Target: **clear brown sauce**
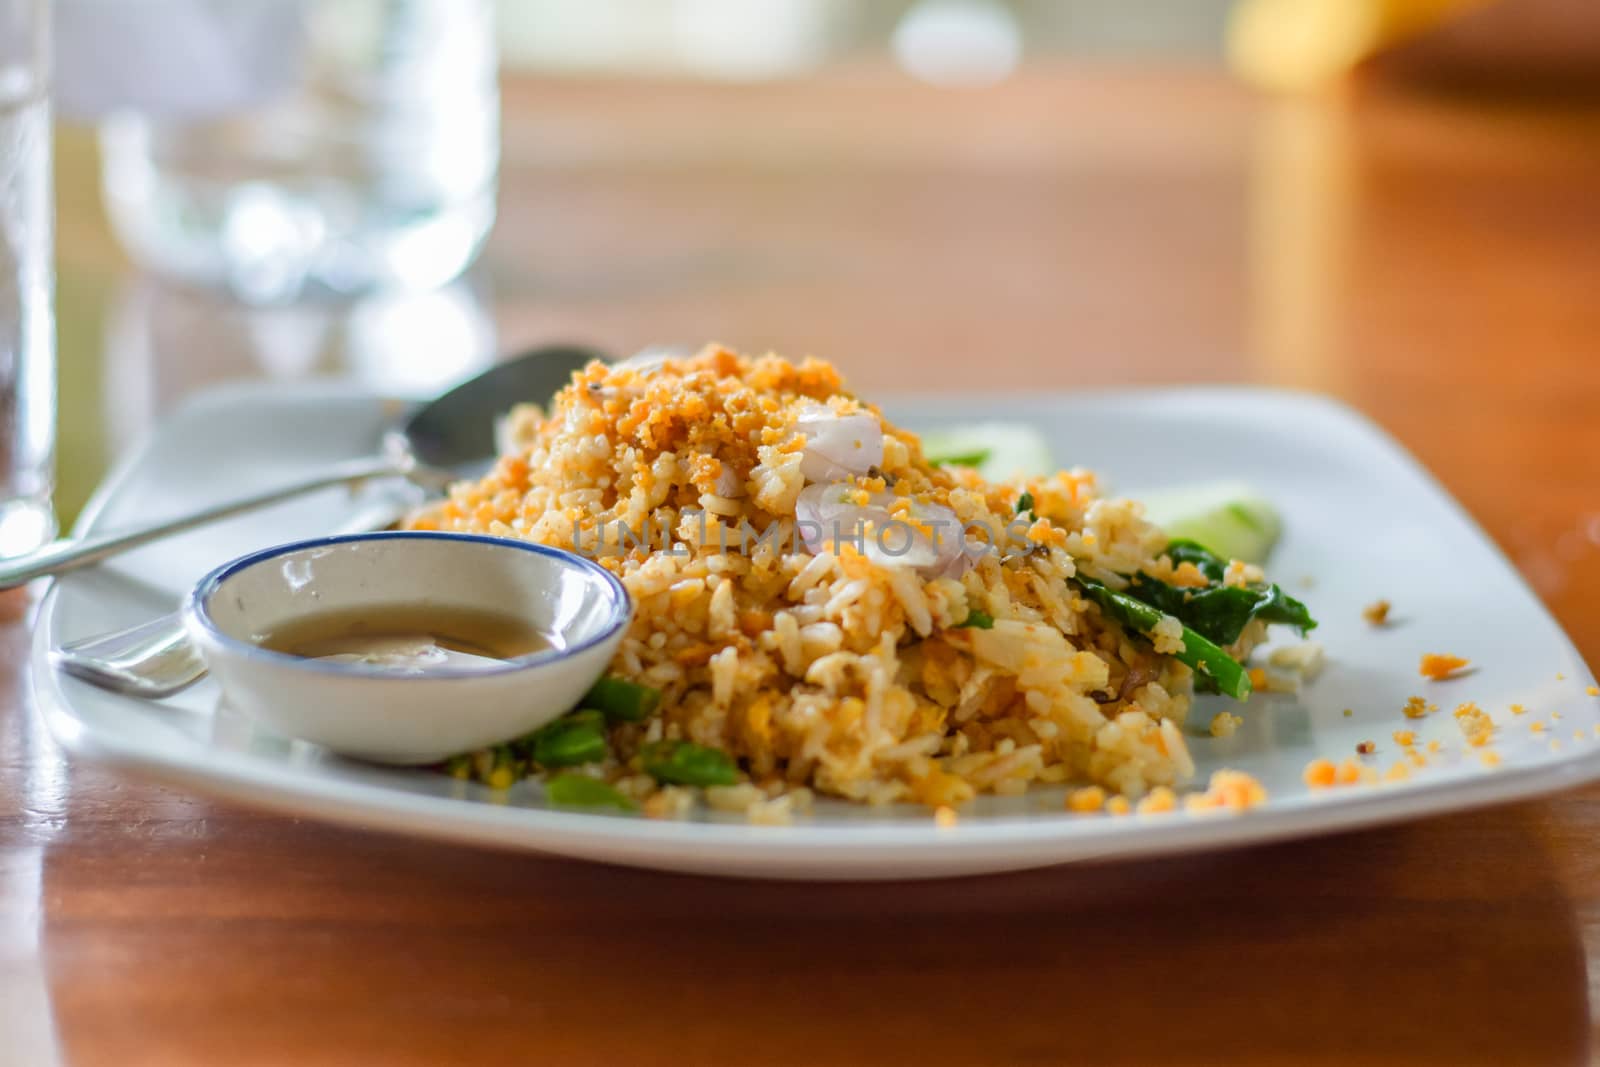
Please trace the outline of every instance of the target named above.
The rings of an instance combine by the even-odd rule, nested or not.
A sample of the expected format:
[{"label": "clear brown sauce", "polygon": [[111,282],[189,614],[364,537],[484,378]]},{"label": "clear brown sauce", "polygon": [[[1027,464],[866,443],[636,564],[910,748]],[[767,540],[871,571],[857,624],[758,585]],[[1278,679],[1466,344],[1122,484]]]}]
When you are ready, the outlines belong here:
[{"label": "clear brown sauce", "polygon": [[259,645],[270,650],[306,658],[373,659],[374,663],[413,659],[419,665],[450,663],[452,653],[502,661],[558,647],[557,641],[524,619],[493,612],[425,605],[394,605],[389,606],[317,613],[284,624],[254,638]]}]

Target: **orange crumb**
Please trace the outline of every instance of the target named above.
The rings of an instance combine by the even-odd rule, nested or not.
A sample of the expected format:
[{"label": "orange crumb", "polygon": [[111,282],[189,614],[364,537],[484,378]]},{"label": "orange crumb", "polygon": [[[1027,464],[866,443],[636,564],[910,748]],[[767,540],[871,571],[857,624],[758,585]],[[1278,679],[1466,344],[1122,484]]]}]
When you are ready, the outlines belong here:
[{"label": "orange crumb", "polygon": [[1534,733],[1543,733],[1546,729],[1546,724],[1542,721],[1533,721],[1529,727],[1530,731]]},{"label": "orange crumb", "polygon": [[1130,803],[1126,797],[1118,795],[1111,798],[1106,804],[1106,811],[1113,815],[1125,815],[1129,813],[1131,809]]},{"label": "orange crumb", "polygon": [[1413,731],[1409,730],[1398,730],[1393,732],[1392,737],[1395,742],[1402,746],[1412,746],[1415,742],[1415,735]]},{"label": "orange crumb", "polygon": [[1189,810],[1225,809],[1236,813],[1263,804],[1268,798],[1267,792],[1258,780],[1247,773],[1224,768],[1213,772],[1205,794],[1187,796],[1185,803]]},{"label": "orange crumb", "polygon": [[1105,805],[1106,796],[1104,790],[1098,786],[1090,786],[1074,790],[1067,795],[1066,802],[1067,809],[1079,813],[1092,813],[1100,811]]},{"label": "orange crumb", "polygon": [[1452,655],[1431,653],[1422,655],[1418,672],[1427,679],[1437,681],[1445,680],[1470,664],[1469,660]]},{"label": "orange crumb", "polygon": [[1411,778],[1411,768],[1404,762],[1397,762],[1384,774],[1384,781],[1389,782],[1403,781]]},{"label": "orange crumb", "polygon": [[1354,784],[1362,780],[1362,767],[1352,759],[1347,758],[1341,762],[1337,769],[1336,780],[1338,784]]},{"label": "orange crumb", "polygon": [[1380,599],[1364,608],[1362,614],[1365,620],[1373,626],[1382,626],[1386,622],[1391,606],[1387,600]]},{"label": "orange crumb", "polygon": [[1438,754],[1442,749],[1442,743],[1437,740],[1433,740],[1427,743],[1427,750],[1429,753]]},{"label": "orange crumb", "polygon": [[1402,710],[1406,717],[1416,719],[1424,717],[1429,710],[1425,699],[1416,695],[1408,699]]},{"label": "orange crumb", "polygon": [[1376,751],[1376,746],[1374,742],[1369,740],[1365,740],[1356,744],[1356,750],[1359,755],[1370,755]]},{"label": "orange crumb", "polygon": [[1552,711],[1551,716],[1552,720],[1559,721],[1563,717],[1559,711]]},{"label": "orange crumb", "polygon": [[1585,689],[1586,694],[1592,697],[1600,696],[1600,687],[1591,685]]},{"label": "orange crumb", "polygon": [[1267,678],[1265,672],[1262,668],[1251,668],[1248,672],[1248,676],[1253,690],[1265,690],[1267,686]]},{"label": "orange crumb", "polygon": [[1501,757],[1495,750],[1487,750],[1480,754],[1480,760],[1483,765],[1488,768],[1498,767],[1502,761]]},{"label": "orange crumb", "polygon": [[1520,715],[1525,714],[1527,710],[1526,707],[1520,704],[1511,704],[1508,709],[1515,715]]},{"label": "orange crumb", "polygon": [[940,806],[935,809],[934,820],[937,826],[941,828],[949,828],[955,826],[958,820],[958,816],[954,809],[948,806]]},{"label": "orange crumb", "polygon": [[1139,802],[1136,809],[1139,814],[1153,814],[1173,811],[1177,806],[1176,794],[1169,788],[1162,786],[1154,789],[1144,798]]},{"label": "orange crumb", "polygon": [[1304,768],[1302,777],[1306,785],[1315,788],[1325,788],[1335,784],[1336,776],[1336,768],[1330,760],[1318,758],[1311,761]]}]

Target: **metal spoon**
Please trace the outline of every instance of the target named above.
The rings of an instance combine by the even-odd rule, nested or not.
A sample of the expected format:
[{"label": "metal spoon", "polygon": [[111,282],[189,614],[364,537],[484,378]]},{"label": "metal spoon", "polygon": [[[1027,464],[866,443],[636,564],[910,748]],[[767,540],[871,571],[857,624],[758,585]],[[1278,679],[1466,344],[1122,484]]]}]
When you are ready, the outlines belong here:
[{"label": "metal spoon", "polygon": [[0,560],[0,591],[38,578],[82,568],[145,544],[229,517],[330,487],[353,486],[377,478],[405,477],[428,491],[439,492],[450,482],[473,474],[495,456],[493,419],[506,411],[514,399],[545,400],[566,384],[575,370],[605,355],[587,347],[562,345],[541,347],[495,366],[422,406],[400,427],[386,436],[379,455],[340,465],[310,479],[148,526],[83,538],[60,539],[28,555]]},{"label": "metal spoon", "polygon": [[[403,426],[386,435],[382,456],[355,462],[310,480],[148,528],[79,541],[58,542],[66,564],[36,572],[44,575],[78,568],[115,553],[217,519],[319,489],[379,477],[404,476],[428,489],[441,490],[450,481],[479,472],[496,454],[493,420],[506,411],[512,400],[545,400],[566,384],[575,370],[604,355],[576,345],[539,348],[488,370],[418,409]],[[52,662],[65,673],[110,690],[150,699],[173,695],[203,677],[207,670],[177,614],[170,614],[126,629],[66,644],[50,653]],[[85,555],[71,556],[66,549],[82,548]],[[1,577],[11,568],[0,568]]]}]

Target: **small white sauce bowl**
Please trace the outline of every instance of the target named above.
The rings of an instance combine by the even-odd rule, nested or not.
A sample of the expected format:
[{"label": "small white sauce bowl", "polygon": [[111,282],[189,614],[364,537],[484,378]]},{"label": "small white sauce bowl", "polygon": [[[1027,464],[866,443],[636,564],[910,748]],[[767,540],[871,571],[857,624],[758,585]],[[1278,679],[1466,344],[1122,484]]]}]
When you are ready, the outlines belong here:
[{"label": "small white sauce bowl", "polygon": [[[608,665],[631,617],[632,603],[619,580],[591,560],[555,548],[498,538],[427,532],[390,532],[331,537],[268,548],[222,566],[198,583],[183,612],[186,628],[232,706],[282,734],[320,744],[341,754],[381,763],[423,764],[511,739],[549,722],[572,708]],[[310,659],[263,648],[255,638],[317,613],[389,608],[400,604],[503,614],[529,622],[561,645],[484,669],[434,669],[404,676],[363,665]]]}]

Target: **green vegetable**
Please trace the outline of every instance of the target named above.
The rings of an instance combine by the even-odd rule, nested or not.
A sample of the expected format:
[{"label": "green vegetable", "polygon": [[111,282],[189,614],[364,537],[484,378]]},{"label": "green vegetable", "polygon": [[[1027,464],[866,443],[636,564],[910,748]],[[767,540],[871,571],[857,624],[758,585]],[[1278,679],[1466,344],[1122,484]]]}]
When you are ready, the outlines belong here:
[{"label": "green vegetable", "polygon": [[[1246,699],[1252,690],[1246,670],[1219,646],[1185,625],[1182,635],[1184,650],[1173,655],[1197,672],[1197,689],[1218,691],[1237,699]],[[1109,617],[1137,632],[1149,635],[1166,613],[1126,593],[1116,591],[1095,580],[1079,575],[1071,580]]]},{"label": "green vegetable", "polygon": [[992,629],[995,621],[992,615],[980,609],[970,609],[966,618],[962,623],[956,624],[956,628],[975,628],[987,630]]},{"label": "green vegetable", "polygon": [[1276,509],[1247,486],[1234,483],[1208,485],[1145,493],[1141,495],[1149,519],[1176,538],[1192,540],[1227,558],[1259,563],[1265,560],[1281,534],[1282,524]]},{"label": "green vegetable", "polygon": [[1128,592],[1136,598],[1174,616],[1217,644],[1228,645],[1236,641],[1247,623],[1254,619],[1294,626],[1303,635],[1318,626],[1306,605],[1285,593],[1276,585],[1227,586],[1222,584],[1227,565],[1224,559],[1193,541],[1177,540],[1170,543],[1165,551],[1175,564],[1192,563],[1211,584],[1200,588],[1175,587],[1141,575],[1133,576]]},{"label": "green vegetable", "polygon": [[645,744],[640,752],[645,771],[659,782],[695,786],[719,786],[736,784],[737,769],[732,759],[722,750],[684,741],[662,740]]},{"label": "green vegetable", "polygon": [[1025,492],[1019,496],[1016,506],[1016,513],[1020,515],[1025,513],[1030,514],[1033,512],[1035,505],[1034,499],[1030,493]]},{"label": "green vegetable", "polygon": [[1054,473],[1055,467],[1050,450],[1042,435],[1030,426],[1021,423],[992,422],[961,425],[922,434],[923,454],[931,462],[956,462],[955,457],[970,459],[980,457],[975,464],[980,474],[990,480],[1001,480],[1017,476],[1039,476]]},{"label": "green vegetable", "polygon": [[635,802],[608,784],[582,774],[566,773],[548,779],[544,786],[547,799],[554,804],[578,807],[608,807],[630,812],[638,810]]},{"label": "green vegetable", "polygon": [[614,675],[607,675],[598,680],[580,702],[580,707],[599,709],[610,722],[639,722],[645,720],[658,705],[661,697],[659,690],[632,682]]},{"label": "green vegetable", "polygon": [[513,744],[543,767],[570,766],[602,760],[608,752],[605,716],[599,710],[585,709],[570,714],[554,721],[528,735]]}]

